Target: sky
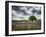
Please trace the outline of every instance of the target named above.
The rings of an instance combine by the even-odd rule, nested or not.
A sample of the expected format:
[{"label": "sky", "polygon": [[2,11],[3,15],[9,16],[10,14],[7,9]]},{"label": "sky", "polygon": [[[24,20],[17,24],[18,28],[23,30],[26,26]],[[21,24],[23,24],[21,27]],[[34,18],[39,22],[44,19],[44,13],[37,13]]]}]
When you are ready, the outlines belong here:
[{"label": "sky", "polygon": [[38,21],[40,18],[41,20],[41,7],[31,6],[12,6],[12,20],[28,20],[31,15],[32,17],[32,15],[36,17]]}]

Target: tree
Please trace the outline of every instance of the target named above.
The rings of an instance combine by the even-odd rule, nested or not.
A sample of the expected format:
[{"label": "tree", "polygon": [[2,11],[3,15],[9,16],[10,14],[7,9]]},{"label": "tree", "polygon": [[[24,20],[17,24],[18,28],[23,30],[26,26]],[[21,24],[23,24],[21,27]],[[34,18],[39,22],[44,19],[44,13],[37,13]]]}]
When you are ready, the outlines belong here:
[{"label": "tree", "polygon": [[30,16],[29,19],[29,21],[36,21],[38,19],[34,16]]}]

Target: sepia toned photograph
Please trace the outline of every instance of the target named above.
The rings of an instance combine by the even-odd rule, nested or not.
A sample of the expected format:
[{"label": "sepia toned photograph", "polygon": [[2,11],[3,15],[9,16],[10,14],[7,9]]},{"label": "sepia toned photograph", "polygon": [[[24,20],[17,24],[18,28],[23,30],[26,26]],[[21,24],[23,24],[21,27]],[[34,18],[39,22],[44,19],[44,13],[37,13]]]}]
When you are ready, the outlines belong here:
[{"label": "sepia toned photograph", "polygon": [[25,2],[13,1],[6,1],[5,4],[5,19],[6,17],[5,26],[5,30],[6,34],[5,32],[6,36],[10,35],[11,36],[23,35],[27,35],[40,34],[44,34],[45,32],[45,3],[41,3],[31,2]]}]

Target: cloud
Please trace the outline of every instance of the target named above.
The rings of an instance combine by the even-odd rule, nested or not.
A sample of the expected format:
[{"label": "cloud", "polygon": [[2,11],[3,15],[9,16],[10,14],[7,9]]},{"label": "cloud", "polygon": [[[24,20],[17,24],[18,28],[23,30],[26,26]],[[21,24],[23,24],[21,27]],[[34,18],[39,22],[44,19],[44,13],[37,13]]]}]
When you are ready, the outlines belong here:
[{"label": "cloud", "polygon": [[26,19],[27,17],[27,19],[31,16],[33,15],[37,17],[37,19],[39,14],[39,18],[40,20],[41,12],[41,7],[37,7],[25,6],[12,6],[12,13],[13,21],[15,19],[16,21],[17,18],[22,19]]}]

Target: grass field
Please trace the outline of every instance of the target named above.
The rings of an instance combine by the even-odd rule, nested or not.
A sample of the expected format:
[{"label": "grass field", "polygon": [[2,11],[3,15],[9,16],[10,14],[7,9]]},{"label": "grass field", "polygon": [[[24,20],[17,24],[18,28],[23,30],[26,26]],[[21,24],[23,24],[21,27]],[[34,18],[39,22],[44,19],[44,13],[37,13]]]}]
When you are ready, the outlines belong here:
[{"label": "grass field", "polygon": [[14,21],[13,23],[12,21],[12,31],[16,31],[25,30],[37,30],[41,29],[41,21],[37,21],[31,22],[27,22],[19,21],[21,22],[17,21],[19,22]]}]

